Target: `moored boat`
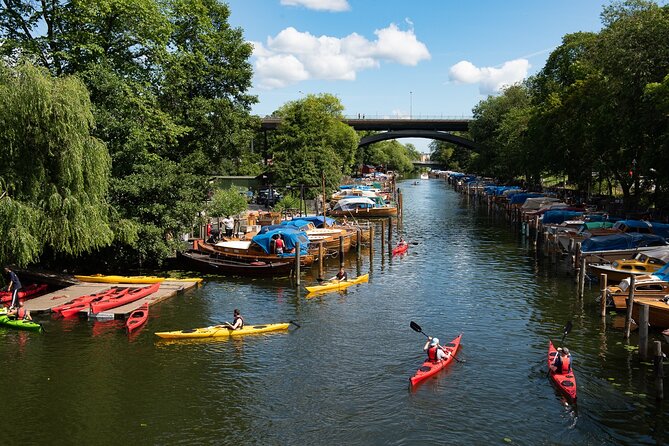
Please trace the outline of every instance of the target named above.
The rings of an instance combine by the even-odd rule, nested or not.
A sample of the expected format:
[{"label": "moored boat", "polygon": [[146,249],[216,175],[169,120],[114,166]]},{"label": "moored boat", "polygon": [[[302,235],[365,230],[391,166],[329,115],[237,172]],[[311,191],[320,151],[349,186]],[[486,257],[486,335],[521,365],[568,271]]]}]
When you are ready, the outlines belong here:
[{"label": "moored boat", "polygon": [[310,293],[318,293],[341,290],[349,287],[353,285],[361,283],[368,282],[369,274],[364,274],[350,280],[334,280],[323,283],[323,284],[305,287]]},{"label": "moored boat", "polygon": [[257,334],[275,331],[286,330],[290,327],[290,322],[286,323],[279,323],[259,325],[246,325],[242,328],[237,330],[233,330],[222,325],[211,326],[209,327],[189,329],[177,331],[163,332],[155,332],[156,335],[164,339],[185,339],[215,337],[234,337],[252,334]]},{"label": "moored boat", "polygon": [[126,328],[128,333],[131,333],[145,324],[148,318],[149,312],[149,305],[146,301],[142,306],[132,312],[126,321]]},{"label": "moored boat", "polygon": [[551,366],[557,353],[557,351],[552,342],[549,339],[548,354],[547,360],[549,371],[549,375],[551,380],[560,392],[572,402],[576,402],[577,394],[576,379],[573,372],[565,374],[557,373],[552,370]]},{"label": "moored boat", "polygon": [[453,361],[456,355],[462,338],[462,333],[446,345],[442,346],[442,350],[447,353],[450,353],[447,358],[441,361],[435,362],[428,359],[423,364],[410,379],[411,386],[414,386],[428,378],[435,375]]},{"label": "moored boat", "polygon": [[371,218],[397,216],[397,207],[393,206],[378,206],[372,199],[365,197],[356,197],[354,198],[347,198],[339,200],[331,210],[326,213],[333,217]]},{"label": "moored boat", "polygon": [[101,299],[94,301],[90,303],[90,313],[95,314],[133,302],[145,297],[158,291],[161,283],[154,283],[144,287],[131,288],[125,293],[121,295],[111,296],[106,296]]},{"label": "moored boat", "polygon": [[227,259],[218,257],[217,254],[205,254],[194,251],[187,252],[178,252],[177,257],[183,265],[190,269],[206,273],[213,274],[247,276],[289,276],[294,267],[294,261],[263,261],[245,262]]}]

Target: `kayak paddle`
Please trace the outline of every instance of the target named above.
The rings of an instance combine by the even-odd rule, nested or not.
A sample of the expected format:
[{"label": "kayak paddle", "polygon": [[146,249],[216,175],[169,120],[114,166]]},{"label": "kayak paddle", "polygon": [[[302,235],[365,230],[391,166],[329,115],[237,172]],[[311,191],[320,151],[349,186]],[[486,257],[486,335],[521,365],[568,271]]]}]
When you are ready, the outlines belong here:
[{"label": "kayak paddle", "polygon": [[[418,324],[413,321],[410,321],[410,326],[413,330],[422,334],[428,338],[429,339],[431,339],[431,337],[422,331],[422,329]],[[462,363],[466,362],[467,361],[463,360],[458,359],[454,354],[453,357],[457,362]]]},{"label": "kayak paddle", "polygon": [[571,331],[572,327],[572,320],[568,321],[563,330],[563,335],[560,342],[560,345],[561,347],[567,334]]}]

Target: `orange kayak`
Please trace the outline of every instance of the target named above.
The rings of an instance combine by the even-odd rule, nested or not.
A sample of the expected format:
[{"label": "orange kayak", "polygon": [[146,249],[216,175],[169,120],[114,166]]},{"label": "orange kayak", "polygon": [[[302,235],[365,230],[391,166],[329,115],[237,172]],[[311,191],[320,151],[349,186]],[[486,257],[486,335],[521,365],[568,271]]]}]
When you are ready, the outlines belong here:
[{"label": "orange kayak", "polygon": [[434,362],[428,359],[423,364],[410,379],[412,387],[426,379],[436,374],[448,365],[453,361],[459,347],[462,336],[461,334],[447,344],[441,347],[445,352],[450,354],[447,358],[439,362]]}]

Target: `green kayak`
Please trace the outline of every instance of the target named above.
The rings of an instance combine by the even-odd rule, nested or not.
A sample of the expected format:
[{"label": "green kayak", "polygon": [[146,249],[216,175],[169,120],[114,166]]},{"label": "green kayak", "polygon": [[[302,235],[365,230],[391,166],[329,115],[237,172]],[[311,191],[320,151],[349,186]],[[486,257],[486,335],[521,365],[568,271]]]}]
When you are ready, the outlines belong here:
[{"label": "green kayak", "polygon": [[32,321],[20,319],[21,320],[12,319],[5,315],[0,315],[0,325],[9,327],[17,329],[33,331],[42,332],[42,326],[39,324]]}]

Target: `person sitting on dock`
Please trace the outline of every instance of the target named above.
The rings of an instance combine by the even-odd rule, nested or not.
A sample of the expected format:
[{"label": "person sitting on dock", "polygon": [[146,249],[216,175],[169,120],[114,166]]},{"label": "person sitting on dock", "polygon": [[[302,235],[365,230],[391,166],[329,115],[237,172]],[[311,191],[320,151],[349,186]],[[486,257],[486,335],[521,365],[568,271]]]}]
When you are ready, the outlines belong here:
[{"label": "person sitting on dock", "polygon": [[240,311],[236,308],[233,313],[233,323],[231,324],[227,322],[225,324],[226,328],[228,328],[232,330],[237,330],[243,328],[244,324],[244,322],[243,318],[240,314]]},{"label": "person sitting on dock", "polygon": [[10,308],[7,314],[10,318],[18,319],[22,319],[32,321],[32,317],[31,316],[30,311],[24,308],[24,302],[20,302],[18,308]]},{"label": "person sitting on dock", "polygon": [[560,374],[566,374],[571,373],[571,357],[568,348],[564,347],[557,348],[558,354],[556,354],[551,368],[555,373]]},{"label": "person sitting on dock", "polygon": [[450,352],[446,353],[439,344],[439,339],[435,337],[429,337],[422,350],[427,351],[428,359],[433,362],[438,362],[442,361],[446,359],[450,356]]},{"label": "person sitting on dock", "polygon": [[7,292],[12,291],[12,296],[10,306],[10,308],[18,308],[19,305],[18,296],[19,291],[22,287],[21,283],[17,276],[9,267],[5,267],[5,272],[8,277],[9,283],[7,287]]},{"label": "person sitting on dock", "polygon": [[343,267],[341,267],[336,275],[331,279],[332,281],[336,280],[340,281],[344,281],[348,280],[348,277],[346,272]]}]

